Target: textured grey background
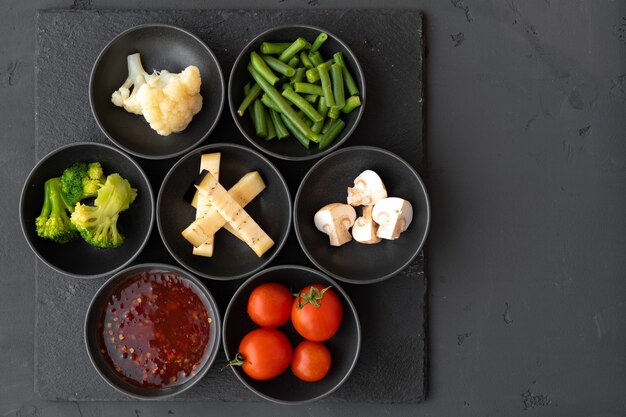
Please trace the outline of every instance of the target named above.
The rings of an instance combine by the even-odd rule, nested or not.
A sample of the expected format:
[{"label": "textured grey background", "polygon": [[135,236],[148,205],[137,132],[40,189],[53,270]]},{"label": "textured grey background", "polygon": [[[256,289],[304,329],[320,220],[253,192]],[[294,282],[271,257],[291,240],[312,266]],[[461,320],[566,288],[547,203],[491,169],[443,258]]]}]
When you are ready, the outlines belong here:
[{"label": "textured grey background", "polygon": [[426,99],[427,182],[433,206],[433,223],[427,249],[429,284],[429,391],[425,403],[408,405],[314,404],[296,409],[265,404],[174,403],[74,403],[41,401],[33,392],[34,255],[29,252],[17,224],[17,193],[34,161],[34,17],[36,8],[65,7],[175,7],[166,0],[77,0],[27,1],[7,0],[0,5],[0,176],[3,180],[0,206],[6,215],[0,218],[2,289],[0,293],[0,416],[50,416],[289,415],[486,416],[624,416],[626,412],[626,216],[626,141],[626,4],[616,0],[536,0],[344,1],[304,0],[177,2],[176,7],[301,7],[418,7],[425,11],[427,44]]}]

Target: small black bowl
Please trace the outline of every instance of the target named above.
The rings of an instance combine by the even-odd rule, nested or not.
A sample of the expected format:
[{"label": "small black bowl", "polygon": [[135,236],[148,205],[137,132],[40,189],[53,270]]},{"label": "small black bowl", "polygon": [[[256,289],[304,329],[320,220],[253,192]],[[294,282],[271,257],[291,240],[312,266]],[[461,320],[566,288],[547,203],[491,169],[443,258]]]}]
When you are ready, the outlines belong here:
[{"label": "small black bowl", "polygon": [[[304,252],[316,266],[336,279],[355,284],[368,284],[384,280],[393,276],[409,265],[422,249],[428,232],[430,220],[430,206],[426,189],[420,177],[408,163],[389,151],[375,147],[359,146],[342,149],[324,158],[313,166],[302,181],[295,198],[294,211],[294,222],[297,238]],[[348,187],[352,187],[354,179],[363,171],[368,169],[377,172],[385,185],[390,197],[400,197],[409,201],[413,207],[413,219],[408,229],[400,235],[399,239],[392,241],[382,239],[381,243],[369,245],[359,243],[353,240],[339,247],[330,246],[328,236],[317,229],[313,221],[315,213],[322,207],[331,203],[346,203]],[[361,215],[361,208],[356,208],[357,216]]]},{"label": "small black bowl", "polygon": [[[230,366],[237,377],[245,386],[258,395],[273,402],[284,404],[296,404],[314,401],[329,395],[341,386],[348,378],[355,366],[359,355],[361,343],[361,329],[357,312],[348,295],[335,281],[317,270],[295,265],[284,265],[269,268],[259,272],[243,283],[233,296],[225,313],[223,327],[223,342],[227,360],[234,359],[238,351],[239,343],[247,333],[259,327],[252,321],[247,313],[247,305],[250,294],[258,285],[269,282],[281,283],[295,293],[308,285],[319,284],[332,287],[342,301],[343,309],[343,318],[338,332],[330,339],[322,343],[328,348],[331,354],[331,368],[325,378],[317,382],[305,382],[294,376],[290,369],[273,379],[262,381],[252,379],[238,366]],[[294,348],[303,339],[289,323],[277,329],[286,334]]]},{"label": "small black bowl", "polygon": [[[219,310],[211,294],[201,281],[182,269],[170,265],[153,263],[132,266],[114,275],[101,286],[94,296],[88,308],[84,326],[84,335],[87,352],[92,364],[100,376],[113,388],[131,397],[145,400],[166,398],[182,393],[201,380],[213,363],[218,352],[221,334],[221,326]],[[203,303],[211,320],[209,328],[209,341],[205,358],[194,376],[183,383],[162,388],[144,387],[131,383],[118,374],[102,353],[98,333],[102,313],[106,307],[108,299],[118,288],[131,279],[144,272],[161,272],[174,274],[188,282]]]},{"label": "small black bowl", "polygon": [[[20,218],[22,230],[30,247],[43,262],[52,268],[67,275],[80,278],[95,278],[115,272],[132,262],[145,246],[151,232],[155,213],[153,192],[147,177],[139,165],[125,153],[111,146],[97,143],[75,143],[59,148],[42,158],[32,170],[24,184],[20,200]],[[65,168],[78,161],[91,162],[97,161],[101,162],[105,176],[116,172],[129,181],[132,187],[138,190],[137,197],[128,209],[120,214],[118,222],[118,229],[125,238],[123,245],[114,249],[101,249],[88,244],[81,239],[68,243],[62,244],[41,238],[36,234],[35,219],[40,215],[44,197],[44,184],[47,179],[60,176]]]},{"label": "small black bowl", "polygon": [[[163,243],[174,258],[182,265],[193,273],[207,278],[219,280],[229,280],[242,278],[259,270],[269,263],[279,252],[285,243],[291,226],[292,210],[292,203],[288,188],[281,174],[270,161],[252,149],[234,144],[216,143],[196,149],[179,160],[170,170],[163,181],[157,199],[157,224]],[[258,170],[267,187],[244,208],[276,244],[259,258],[246,244],[222,228],[215,234],[215,247],[214,256],[209,258],[191,254],[193,247],[180,233],[195,219],[195,210],[189,203],[190,190],[199,174],[200,159],[203,153],[221,152],[219,181],[227,190],[249,171]]]},{"label": "small black bowl", "polygon": [[[239,55],[232,69],[228,86],[228,100],[231,113],[238,128],[250,143],[267,154],[277,158],[294,161],[308,160],[318,158],[331,152],[343,144],[354,131],[360,120],[364,110],[366,98],[365,82],[363,72],[355,55],[344,42],[335,35],[323,29],[305,25],[291,25],[277,27],[263,32],[247,44]],[[247,69],[251,51],[259,51],[262,42],[290,42],[301,36],[312,43],[320,32],[328,33],[328,38],[319,50],[325,59],[331,59],[333,54],[337,52],[342,52],[345,61],[360,91],[361,106],[347,115],[341,113],[341,117],[346,123],[345,128],[329,147],[320,152],[316,143],[312,143],[309,149],[305,148],[293,137],[281,140],[267,140],[257,137],[248,111],[241,117],[237,114],[237,110],[244,98],[243,88],[246,83],[251,82],[252,78]]]},{"label": "small black bowl", "polygon": [[[97,58],[91,74],[89,89],[91,108],[96,121],[103,132],[113,143],[131,154],[148,159],[164,159],[181,155],[198,145],[207,138],[217,123],[222,111],[225,93],[224,81],[221,69],[215,55],[198,37],[180,28],[158,24],[135,26],[120,34],[110,41]],[[144,69],[149,73],[165,69],[171,72],[179,72],[191,65],[198,66],[202,79],[201,94],[203,98],[203,107],[184,131],[164,137],[158,134],[149,126],[144,117],[129,113],[125,109],[115,106],[111,101],[111,96],[124,82],[128,76],[127,63],[127,55],[140,52]]]}]

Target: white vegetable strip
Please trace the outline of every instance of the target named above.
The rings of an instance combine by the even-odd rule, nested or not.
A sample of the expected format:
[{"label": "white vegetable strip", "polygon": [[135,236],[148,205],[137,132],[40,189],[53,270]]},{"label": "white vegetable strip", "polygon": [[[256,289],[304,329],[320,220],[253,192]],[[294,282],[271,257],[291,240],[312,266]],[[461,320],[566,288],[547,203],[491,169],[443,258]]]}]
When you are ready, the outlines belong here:
[{"label": "white vegetable strip", "polygon": [[[219,173],[221,153],[217,152],[217,153],[201,154],[200,173],[204,170],[208,171],[212,175],[219,180]],[[199,194],[196,189],[194,196],[194,201],[192,201],[192,206],[196,207],[196,219],[206,216],[209,206],[205,196]],[[205,242],[198,246],[194,246],[192,253],[198,256],[212,257],[214,252],[214,236],[210,236]],[[196,205],[193,204],[195,201]]]}]

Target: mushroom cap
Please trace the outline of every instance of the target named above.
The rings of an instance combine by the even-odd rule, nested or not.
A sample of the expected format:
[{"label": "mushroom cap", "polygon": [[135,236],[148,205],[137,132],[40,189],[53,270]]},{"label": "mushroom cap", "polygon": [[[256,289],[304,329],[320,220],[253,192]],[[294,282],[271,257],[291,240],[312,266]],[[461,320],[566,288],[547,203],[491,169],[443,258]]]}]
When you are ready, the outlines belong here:
[{"label": "mushroom cap", "polygon": [[339,246],[353,239],[348,229],[353,226],[356,219],[356,213],[353,207],[347,204],[336,203],[332,203],[323,207],[317,211],[314,217],[314,222],[317,229],[325,233],[329,236],[331,246]]},{"label": "mushroom cap", "polygon": [[380,200],[387,197],[387,193],[386,188],[382,180],[378,174],[371,170],[365,170],[354,179],[354,187],[348,187],[348,195],[347,200],[348,204],[355,206],[364,205],[371,205],[375,204]]},{"label": "mushroom cap", "polygon": [[413,217],[413,212],[412,205],[406,200],[396,197],[389,197],[381,200],[374,206],[372,213],[373,219],[380,225],[377,232],[377,236],[387,239],[397,239],[401,233],[407,229],[411,222]]},{"label": "mushroom cap", "polygon": [[357,218],[352,229],[352,235],[355,240],[361,243],[368,244],[373,244],[378,243],[382,240],[377,235],[378,225],[372,220],[372,212],[373,206],[369,205],[364,207],[362,216]]}]

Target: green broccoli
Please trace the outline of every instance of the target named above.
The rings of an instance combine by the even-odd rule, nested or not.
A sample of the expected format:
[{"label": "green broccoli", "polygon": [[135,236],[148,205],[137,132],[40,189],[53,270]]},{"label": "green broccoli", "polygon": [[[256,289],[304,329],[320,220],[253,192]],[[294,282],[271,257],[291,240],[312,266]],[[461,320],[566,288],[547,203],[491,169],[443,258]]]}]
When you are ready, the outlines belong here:
[{"label": "green broccoli", "polygon": [[137,190],[132,188],[127,180],[116,173],[108,176],[104,184],[99,189],[93,206],[78,203],[71,216],[71,220],[78,230],[85,241],[100,248],[116,248],[123,244],[124,238],[117,229],[117,222],[119,213],[127,209],[134,200],[137,194]]},{"label": "green broccoli", "polygon": [[70,211],[72,211],[77,203],[85,198],[96,196],[99,188],[104,184],[105,179],[100,162],[85,163],[87,162],[77,162],[63,171],[61,178],[62,190],[66,198],[72,207]]},{"label": "green broccoli", "polygon": [[40,216],[36,218],[35,223],[38,236],[61,243],[66,243],[78,237],[77,231],[70,219],[67,211],[71,211],[72,207],[63,195],[61,183],[61,179],[57,177],[46,181],[44,185],[44,202]]}]

